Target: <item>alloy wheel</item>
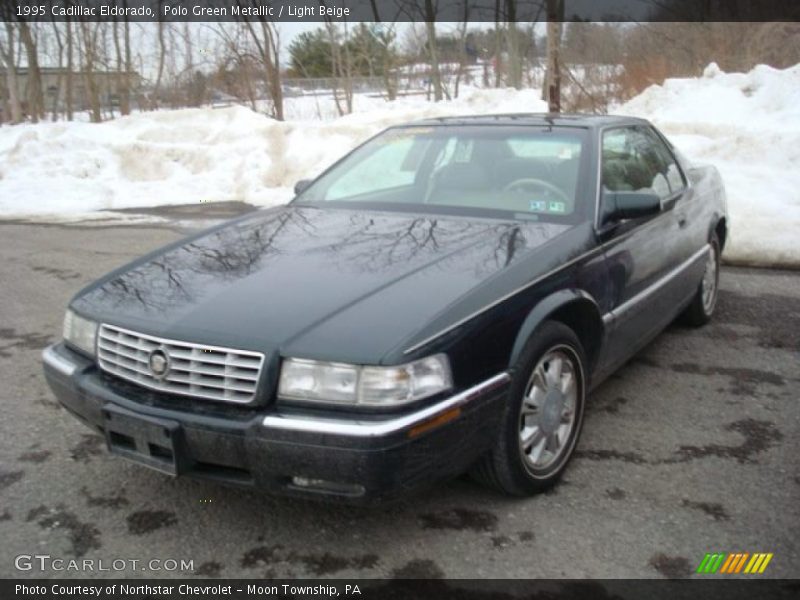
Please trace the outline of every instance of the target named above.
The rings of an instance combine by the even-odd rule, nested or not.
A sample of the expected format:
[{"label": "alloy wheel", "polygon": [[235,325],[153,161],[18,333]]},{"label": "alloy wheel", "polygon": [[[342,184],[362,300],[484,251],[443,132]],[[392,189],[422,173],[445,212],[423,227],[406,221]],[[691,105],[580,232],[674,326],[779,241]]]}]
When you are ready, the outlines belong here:
[{"label": "alloy wheel", "polygon": [[519,424],[519,447],[524,463],[529,470],[538,471],[544,470],[556,463],[564,454],[576,423],[576,409],[579,391],[579,367],[572,352],[565,347],[558,347],[546,352],[539,361],[531,374],[521,406]]},{"label": "alloy wheel", "polygon": [[710,314],[713,310],[716,301],[718,282],[718,269],[717,250],[715,245],[711,243],[711,249],[709,253],[702,282],[702,298],[703,308],[706,314]]}]

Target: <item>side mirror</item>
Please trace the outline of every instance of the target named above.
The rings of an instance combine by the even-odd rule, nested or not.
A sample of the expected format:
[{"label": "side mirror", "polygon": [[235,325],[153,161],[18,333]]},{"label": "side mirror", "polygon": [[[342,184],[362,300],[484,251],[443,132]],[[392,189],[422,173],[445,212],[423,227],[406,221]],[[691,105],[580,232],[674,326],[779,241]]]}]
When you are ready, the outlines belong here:
[{"label": "side mirror", "polygon": [[313,180],[307,179],[304,179],[297,181],[294,187],[294,191],[295,195],[299,195],[308,188],[311,184]]},{"label": "side mirror", "polygon": [[603,224],[624,219],[632,219],[657,214],[661,209],[661,198],[656,194],[652,192],[629,191],[603,192]]}]

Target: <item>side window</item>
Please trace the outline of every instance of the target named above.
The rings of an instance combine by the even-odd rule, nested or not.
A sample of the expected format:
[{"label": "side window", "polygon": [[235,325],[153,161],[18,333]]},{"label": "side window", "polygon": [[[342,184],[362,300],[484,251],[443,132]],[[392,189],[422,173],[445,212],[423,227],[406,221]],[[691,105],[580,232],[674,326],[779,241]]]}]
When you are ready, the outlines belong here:
[{"label": "side window", "polygon": [[683,180],[673,158],[661,141],[660,147],[655,143],[660,141],[653,133],[642,127],[625,127],[604,132],[602,148],[602,186],[609,191],[653,191],[662,198],[666,198],[679,189],[678,184],[682,186]]},{"label": "side window", "polygon": [[648,127],[643,127],[642,130],[651,141],[656,151],[660,157],[665,169],[664,173],[670,188],[670,193],[673,194],[684,189],[686,184],[682,173],[673,154],[658,134]]}]

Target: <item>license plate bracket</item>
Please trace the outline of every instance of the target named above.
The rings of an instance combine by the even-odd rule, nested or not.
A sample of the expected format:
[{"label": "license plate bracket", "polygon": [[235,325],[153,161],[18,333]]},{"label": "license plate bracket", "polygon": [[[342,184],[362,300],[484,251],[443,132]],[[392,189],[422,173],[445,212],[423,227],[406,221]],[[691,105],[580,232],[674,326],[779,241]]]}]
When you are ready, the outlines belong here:
[{"label": "license plate bracket", "polygon": [[185,470],[186,453],[184,449],[183,434],[180,422],[138,414],[113,404],[107,404],[102,408],[106,444],[109,452],[169,475],[176,476]]}]

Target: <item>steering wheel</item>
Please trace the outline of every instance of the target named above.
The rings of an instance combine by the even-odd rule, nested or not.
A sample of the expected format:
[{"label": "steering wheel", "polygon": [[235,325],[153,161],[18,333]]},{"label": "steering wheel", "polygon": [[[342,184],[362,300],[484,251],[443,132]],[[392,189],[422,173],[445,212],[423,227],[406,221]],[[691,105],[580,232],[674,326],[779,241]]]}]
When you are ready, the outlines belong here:
[{"label": "steering wheel", "polygon": [[527,186],[530,186],[542,188],[556,195],[562,201],[566,204],[570,203],[569,199],[565,193],[558,187],[544,180],[536,178],[521,178],[511,182],[504,187],[502,191],[506,192],[523,189]]}]

